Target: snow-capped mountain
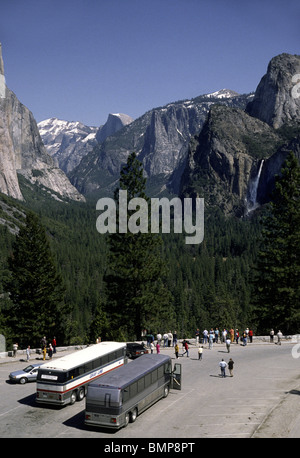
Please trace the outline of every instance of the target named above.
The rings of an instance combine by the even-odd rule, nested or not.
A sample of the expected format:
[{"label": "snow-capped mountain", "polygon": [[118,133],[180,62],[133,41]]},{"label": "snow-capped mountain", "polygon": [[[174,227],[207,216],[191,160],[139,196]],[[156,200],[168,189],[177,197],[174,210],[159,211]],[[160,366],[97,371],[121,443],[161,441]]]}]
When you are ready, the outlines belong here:
[{"label": "snow-capped mountain", "polygon": [[106,123],[98,127],[89,127],[78,121],[74,122],[66,121],[55,118],[51,118],[37,124],[44,144],[49,154],[54,158],[61,169],[68,174],[79,164],[82,158],[92,151],[97,144],[105,141],[107,137],[114,134],[125,126],[130,124],[133,120],[129,115],[119,113],[114,114],[109,114]]},{"label": "snow-capped mountain", "polygon": [[44,144],[49,154],[54,158],[61,169],[67,173],[74,169],[79,163],[84,155],[91,151],[97,143],[96,136],[98,129],[97,127],[89,127],[78,121],[74,122],[66,121],[55,118],[51,118],[38,123],[38,128]]},{"label": "snow-capped mountain", "polygon": [[235,97],[239,95],[237,92],[227,89],[223,89],[209,94],[206,94],[206,97],[211,98],[216,98],[221,99],[225,98]]}]

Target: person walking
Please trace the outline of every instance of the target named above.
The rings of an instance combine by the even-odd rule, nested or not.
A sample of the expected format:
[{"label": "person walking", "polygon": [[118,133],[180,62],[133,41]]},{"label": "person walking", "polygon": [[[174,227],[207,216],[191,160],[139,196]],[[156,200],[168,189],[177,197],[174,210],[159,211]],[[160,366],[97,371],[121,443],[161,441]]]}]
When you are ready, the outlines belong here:
[{"label": "person walking", "polygon": [[29,344],[26,350],[27,362],[30,360],[30,356],[31,352]]},{"label": "person walking", "polygon": [[236,345],[237,343],[238,345],[239,337],[239,333],[238,329],[236,329],[235,334]]},{"label": "person walking", "polygon": [[211,331],[208,338],[209,340],[209,349],[212,349],[213,347],[214,333],[212,332]]},{"label": "person walking", "polygon": [[219,364],[219,365],[221,369],[221,377],[225,378],[226,376],[226,370],[227,364],[224,360],[223,358],[220,363]]},{"label": "person walking", "polygon": [[18,344],[19,343],[14,343],[13,346],[13,356],[16,357],[17,356]]},{"label": "person walking", "polygon": [[271,329],[270,334],[270,343],[273,343],[274,335],[274,331],[275,330]]},{"label": "person walking", "polygon": [[179,348],[178,343],[176,343],[175,348],[175,352],[176,358],[178,358]]},{"label": "person walking", "polygon": [[219,330],[220,329],[216,328],[214,333],[215,335],[215,343],[218,343],[219,334]]},{"label": "person walking", "polygon": [[184,351],[183,355],[186,354],[187,354],[187,357],[189,357],[189,349],[187,341],[186,340],[184,344],[185,352]]},{"label": "person walking", "polygon": [[158,341],[156,344],[156,348],[157,354],[160,354],[160,345]]},{"label": "person walking", "polygon": [[198,348],[198,360],[202,360],[203,350],[203,346],[202,346]]},{"label": "person walking", "polygon": [[47,350],[46,346],[44,346],[42,351],[43,353],[43,359],[45,362],[46,358]]},{"label": "person walking", "polygon": [[228,353],[230,352],[231,338],[230,340],[229,335],[226,340],[226,346]]},{"label": "person walking", "polygon": [[168,347],[171,347],[173,336],[171,331],[169,331],[168,336]]},{"label": "person walking", "polygon": [[[56,337],[54,336],[52,340],[53,354],[57,353],[56,352],[56,345],[57,347]],[[98,337],[98,340],[99,338],[101,343],[101,337]]]},{"label": "person walking", "polygon": [[174,345],[174,348],[177,343],[177,339],[178,339],[177,335],[177,331],[175,330],[173,334],[173,347]]},{"label": "person walking", "polygon": [[231,377],[233,377],[233,369],[234,361],[232,359],[231,357],[228,363],[228,367],[229,371]]},{"label": "person walking", "polygon": [[282,337],[283,336],[281,331],[279,330],[277,334],[278,341],[277,342],[278,345],[281,345],[281,341]]},{"label": "person walking", "polygon": [[52,358],[53,352],[53,348],[51,343],[49,345],[48,354],[50,361]]}]

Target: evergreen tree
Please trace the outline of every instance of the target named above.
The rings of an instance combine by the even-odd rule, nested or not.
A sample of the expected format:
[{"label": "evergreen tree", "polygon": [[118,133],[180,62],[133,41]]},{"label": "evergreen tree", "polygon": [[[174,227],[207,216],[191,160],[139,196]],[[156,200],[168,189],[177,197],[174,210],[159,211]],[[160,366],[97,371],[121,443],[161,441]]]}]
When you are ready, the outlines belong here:
[{"label": "evergreen tree", "polygon": [[257,315],[260,331],[265,332],[273,328],[286,333],[300,332],[300,299],[299,295],[300,279],[300,268],[299,264],[300,246],[300,168],[297,160],[294,155],[290,153],[281,170],[281,175],[277,180],[270,213],[263,223],[262,243],[258,258],[257,269],[258,274],[255,284]]},{"label": "evergreen tree", "polygon": [[45,231],[38,218],[34,213],[30,212],[26,218],[26,224],[21,228],[13,246],[13,255],[7,260],[10,272],[10,277],[6,284],[6,290],[9,294],[11,305],[7,311],[7,323],[16,340],[22,345],[34,345],[39,343],[41,337],[45,335],[50,337],[54,335],[62,341],[62,330],[66,325],[62,315],[62,308],[64,291],[61,279],[56,270]]},{"label": "evergreen tree", "polygon": [[[164,270],[164,264],[162,260],[162,244],[161,237],[157,234],[151,234],[149,228],[149,232],[141,232],[133,233],[129,230],[125,233],[117,232],[109,235],[109,246],[108,269],[105,276],[107,296],[107,312],[110,322],[110,333],[112,338],[119,339],[141,339],[141,329],[147,329],[148,332],[155,332],[160,326],[161,321],[165,321],[168,316],[172,315],[170,295],[163,282]],[[115,192],[115,201],[119,204],[119,189],[127,191],[127,201],[137,197],[142,198],[149,202],[145,192],[146,180],[143,176],[142,164],[137,158],[134,152],[128,158],[127,163],[121,170],[119,188]],[[128,210],[128,221],[135,212]]]}]

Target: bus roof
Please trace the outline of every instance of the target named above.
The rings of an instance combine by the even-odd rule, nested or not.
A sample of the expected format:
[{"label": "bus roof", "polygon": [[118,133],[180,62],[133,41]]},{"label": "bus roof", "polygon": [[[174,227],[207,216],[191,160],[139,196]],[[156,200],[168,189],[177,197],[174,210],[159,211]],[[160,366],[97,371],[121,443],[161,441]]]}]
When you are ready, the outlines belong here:
[{"label": "bus roof", "polygon": [[126,348],[126,343],[114,342],[102,342],[97,344],[89,346],[84,349],[75,352],[61,357],[55,360],[44,363],[41,369],[62,370],[68,370],[91,360],[95,358],[100,357],[108,353],[122,348]]},{"label": "bus roof", "polygon": [[170,356],[166,355],[158,354],[146,354],[141,356],[133,361],[121,367],[116,370],[102,376],[101,375],[101,379],[90,383],[89,386],[94,388],[98,387],[100,388],[104,386],[114,388],[124,388],[130,383],[137,379],[141,376],[146,374],[162,364],[163,364],[171,360]]}]

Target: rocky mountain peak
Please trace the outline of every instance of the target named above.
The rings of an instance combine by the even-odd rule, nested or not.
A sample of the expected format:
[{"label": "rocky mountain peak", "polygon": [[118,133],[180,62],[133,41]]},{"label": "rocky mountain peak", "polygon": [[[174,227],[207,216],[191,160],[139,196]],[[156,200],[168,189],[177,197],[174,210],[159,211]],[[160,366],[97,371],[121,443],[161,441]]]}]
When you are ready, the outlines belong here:
[{"label": "rocky mountain peak", "polygon": [[100,126],[97,132],[96,136],[96,140],[100,143],[101,143],[106,140],[106,138],[114,134],[124,127],[125,126],[131,123],[134,120],[129,115],[121,113],[110,113],[106,122],[103,126]]},{"label": "rocky mountain peak", "polygon": [[284,124],[299,120],[300,116],[300,97],[295,97],[293,89],[296,83],[295,76],[300,74],[300,55],[292,55],[284,53],[271,59],[267,69],[267,73],[262,78],[257,87],[254,98],[247,106],[246,112],[255,117],[267,123],[274,128],[278,128]]}]

